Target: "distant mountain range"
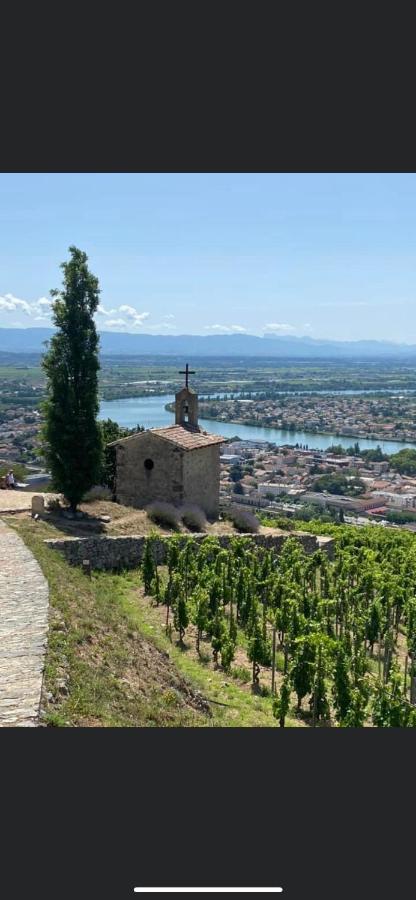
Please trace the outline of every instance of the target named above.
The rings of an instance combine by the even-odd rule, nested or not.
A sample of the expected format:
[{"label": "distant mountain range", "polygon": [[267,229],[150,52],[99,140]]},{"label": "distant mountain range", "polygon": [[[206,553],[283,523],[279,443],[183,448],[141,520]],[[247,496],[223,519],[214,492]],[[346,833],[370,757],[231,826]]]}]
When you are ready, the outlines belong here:
[{"label": "distant mountain range", "polygon": [[[269,336],[261,337],[247,334],[189,335],[168,335],[132,334],[114,332],[101,332],[101,352],[105,355],[147,355],[186,356],[245,357],[245,356],[307,359],[338,358],[360,359],[371,358],[391,358],[395,357],[416,359],[416,346],[376,340],[346,341],[321,340],[308,337],[278,336]],[[44,351],[44,343],[53,335],[53,330],[48,328],[0,328],[0,356],[4,358],[5,354],[39,353]]]}]

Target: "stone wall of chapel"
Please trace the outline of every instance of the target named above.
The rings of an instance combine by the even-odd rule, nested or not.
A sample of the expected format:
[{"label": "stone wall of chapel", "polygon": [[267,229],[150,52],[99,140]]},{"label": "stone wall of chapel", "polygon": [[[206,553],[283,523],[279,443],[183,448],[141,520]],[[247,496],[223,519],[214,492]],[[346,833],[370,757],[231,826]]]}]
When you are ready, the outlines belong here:
[{"label": "stone wall of chapel", "polygon": [[185,453],[183,465],[184,493],[184,501],[197,505],[203,509],[208,517],[217,518],[219,511],[220,463],[219,445],[217,444],[190,451]]},{"label": "stone wall of chapel", "polygon": [[[161,500],[178,505],[183,502],[183,451],[172,443],[157,437],[150,432],[140,433],[137,438],[118,445],[116,449],[116,498],[121,504],[138,508],[144,508],[155,500]],[[148,460],[153,463],[153,467],[148,467],[144,464]]]}]

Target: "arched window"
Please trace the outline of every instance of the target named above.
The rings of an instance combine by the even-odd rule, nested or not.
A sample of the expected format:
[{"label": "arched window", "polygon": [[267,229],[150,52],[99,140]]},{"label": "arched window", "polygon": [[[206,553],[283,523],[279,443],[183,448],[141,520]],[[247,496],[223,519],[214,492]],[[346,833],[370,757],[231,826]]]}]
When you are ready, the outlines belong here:
[{"label": "arched window", "polygon": [[150,458],[146,458],[144,461],[144,466],[146,470],[150,471],[153,469],[154,465],[154,461]]}]

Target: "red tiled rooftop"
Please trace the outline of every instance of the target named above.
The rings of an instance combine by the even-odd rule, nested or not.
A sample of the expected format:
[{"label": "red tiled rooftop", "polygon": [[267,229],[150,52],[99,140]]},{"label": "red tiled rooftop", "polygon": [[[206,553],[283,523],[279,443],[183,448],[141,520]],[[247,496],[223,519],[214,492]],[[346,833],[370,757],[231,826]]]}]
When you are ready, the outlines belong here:
[{"label": "red tiled rooftop", "polygon": [[107,446],[113,446],[124,443],[127,441],[136,440],[146,434],[153,434],[169,441],[186,450],[190,450],[212,445],[224,443],[225,438],[219,435],[215,435],[204,431],[185,427],[180,425],[174,425],[170,426],[150,429],[144,432],[139,432],[133,435],[112,442]]},{"label": "red tiled rooftop", "polygon": [[170,441],[185,449],[193,449],[210,445],[224,443],[225,439],[221,436],[202,431],[188,429],[180,425],[174,425],[164,428],[160,428],[150,429],[150,432]]}]

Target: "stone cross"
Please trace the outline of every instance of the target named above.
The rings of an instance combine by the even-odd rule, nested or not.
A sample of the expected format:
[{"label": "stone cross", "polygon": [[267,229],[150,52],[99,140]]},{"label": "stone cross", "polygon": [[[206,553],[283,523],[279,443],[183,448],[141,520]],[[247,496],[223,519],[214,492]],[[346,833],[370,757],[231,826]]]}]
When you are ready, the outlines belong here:
[{"label": "stone cross", "polygon": [[189,375],[196,374],[196,372],[194,371],[189,370],[189,365],[187,362],[186,365],[185,370],[180,371],[179,374],[183,374],[186,376],[185,378],[185,382],[187,389],[189,386],[188,379],[189,381]]}]

